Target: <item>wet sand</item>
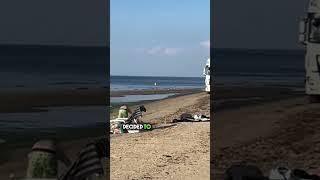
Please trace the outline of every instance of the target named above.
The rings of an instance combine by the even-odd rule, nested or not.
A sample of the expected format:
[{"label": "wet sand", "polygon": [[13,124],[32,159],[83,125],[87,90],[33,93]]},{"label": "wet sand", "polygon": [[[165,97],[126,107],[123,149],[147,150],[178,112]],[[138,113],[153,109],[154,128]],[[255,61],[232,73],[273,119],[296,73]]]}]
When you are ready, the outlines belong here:
[{"label": "wet sand", "polygon": [[0,100],[1,98],[0,107],[0,113],[9,112],[9,113],[22,112],[33,112],[42,111],[36,107],[43,107],[66,106],[78,106],[101,105],[106,105],[106,99],[109,93],[109,90],[104,88],[98,88],[96,89],[82,89],[66,90],[62,89],[52,90],[35,90],[13,91],[0,91]]},{"label": "wet sand", "polygon": [[115,91],[109,92],[109,89],[105,88],[84,88],[82,89],[71,89],[43,90],[40,91],[36,89],[28,90],[12,90],[0,91],[0,113],[31,112],[43,111],[39,107],[45,107],[68,106],[80,106],[101,105],[105,105],[110,93],[110,97],[119,97],[129,95],[144,95],[161,94],[165,94],[174,93],[182,95],[194,93],[202,91],[199,89],[165,89],[143,90],[119,91]]},{"label": "wet sand", "polygon": [[200,92],[203,90],[201,89],[150,89],[148,90],[132,90],[128,91],[124,90],[120,91],[111,91],[110,94],[111,97],[118,97],[128,95],[143,95],[160,94],[169,94],[173,93],[178,94],[190,94]]}]

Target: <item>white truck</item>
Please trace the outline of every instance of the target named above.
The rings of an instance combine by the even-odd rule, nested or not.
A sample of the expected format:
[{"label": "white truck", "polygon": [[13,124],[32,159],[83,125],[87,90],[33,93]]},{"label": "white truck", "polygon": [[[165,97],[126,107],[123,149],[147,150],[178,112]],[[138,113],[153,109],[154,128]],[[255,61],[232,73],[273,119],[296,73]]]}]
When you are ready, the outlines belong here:
[{"label": "white truck", "polygon": [[320,97],[320,0],[310,0],[309,3],[307,15],[300,23],[299,39],[300,43],[304,45],[306,49],[305,62],[305,74],[306,72],[305,81],[305,90],[306,94],[310,97],[310,102],[315,102],[319,101]]},{"label": "white truck", "polygon": [[210,70],[211,72],[210,63],[210,58],[209,58],[206,63],[203,74],[205,78],[205,91],[208,93],[210,93],[210,81],[211,83],[210,78]]}]

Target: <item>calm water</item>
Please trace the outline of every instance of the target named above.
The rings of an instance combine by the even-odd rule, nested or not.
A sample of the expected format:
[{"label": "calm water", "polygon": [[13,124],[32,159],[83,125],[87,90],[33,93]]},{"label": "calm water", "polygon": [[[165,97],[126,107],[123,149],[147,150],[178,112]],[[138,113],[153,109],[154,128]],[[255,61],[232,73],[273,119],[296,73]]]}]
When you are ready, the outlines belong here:
[{"label": "calm water", "polygon": [[69,137],[77,137],[77,134],[73,134],[74,130],[82,129],[82,136],[91,135],[93,134],[87,133],[92,129],[100,129],[95,131],[96,133],[103,132],[106,127],[106,123],[108,122],[108,108],[105,106],[94,106],[78,107],[68,106],[66,107],[56,107],[42,108],[47,111],[40,112],[18,113],[0,113],[0,143],[16,143],[16,140],[11,139],[19,139],[26,140],[43,138],[52,137],[62,137],[56,132],[61,132],[61,129]]},{"label": "calm water", "polygon": [[[54,47],[32,46],[0,46],[0,89],[17,89],[22,90],[31,88],[41,90],[41,89],[80,88],[109,87],[108,72],[108,58],[107,49],[103,47]],[[14,136],[23,136],[24,134],[35,133],[44,138],[49,133],[55,133],[57,129],[70,129],[100,126],[102,129],[108,118],[108,106],[97,106],[75,107],[50,107],[41,112],[17,113],[0,113],[0,144]],[[154,88],[155,81],[159,85],[155,88],[201,88],[203,85],[203,78],[150,77],[125,77],[113,76],[111,79],[111,89],[116,90],[145,89]],[[138,95],[112,98],[111,101],[117,103],[134,102],[148,100],[153,100],[165,98],[174,94],[164,94],[160,95]]]},{"label": "calm water", "polygon": [[108,73],[108,58],[107,49],[103,47],[83,47],[79,48],[67,47],[43,47],[34,46],[4,47],[0,46],[0,88],[17,88],[21,89],[26,88],[81,88],[107,87],[111,83],[111,90],[147,89],[154,88],[154,83],[157,83],[157,88],[199,88],[203,87],[203,77],[188,78],[166,77],[136,77],[112,76],[109,81],[107,71]]},{"label": "calm water", "polygon": [[[162,89],[184,89],[203,88],[204,86],[204,79],[201,77],[154,77],[132,76],[111,76],[111,90],[115,91],[118,90],[123,90],[144,89],[151,89],[155,88]],[[156,82],[156,86],[154,85]]]},{"label": "calm water", "polygon": [[110,100],[112,104],[125,103],[125,102],[130,103],[142,101],[153,100],[157,100],[162,99],[175,95],[174,93],[169,93],[171,94],[162,94],[144,95],[129,95],[121,97],[111,97]]},{"label": "calm water", "polygon": [[[28,89],[35,89],[39,90],[44,89],[65,89],[104,87],[110,85],[107,78],[108,62],[109,55],[106,47],[67,47],[55,46],[51,47],[41,46],[0,46],[0,89],[2,90],[7,88],[23,90]],[[87,127],[89,132],[91,127],[104,129],[108,116],[108,110],[107,106],[88,106],[86,107],[50,107],[41,112],[19,113],[0,113],[0,143],[12,139],[12,137],[23,137],[32,134],[36,134],[36,138],[46,138],[49,132],[55,134],[58,129],[64,128],[68,130]]]},{"label": "calm water", "polygon": [[[0,46],[0,80],[1,84],[0,88],[33,88],[49,88],[70,87],[74,88],[89,87],[102,87],[109,85],[107,70],[108,68],[108,55],[105,48],[62,48],[29,47],[9,48]],[[248,83],[263,84],[267,85],[272,84],[296,85],[298,86],[303,85],[304,77],[304,51],[282,50],[231,50],[219,49],[214,51],[213,63],[214,69],[213,75],[215,83],[232,84],[241,84]],[[158,88],[199,88],[203,87],[203,77],[187,78],[165,77],[135,77],[111,76],[111,90],[144,89],[154,88],[154,83],[157,83]]]},{"label": "calm water", "polygon": [[[59,49],[58,51],[45,49],[24,49],[17,51],[12,49],[7,51],[0,48],[0,76],[1,88],[64,88],[101,87],[108,86],[109,82],[105,73],[108,67],[107,58],[103,49]],[[304,53],[301,51],[283,51],[261,50],[257,51],[237,50],[215,50],[213,60],[213,70],[214,82],[218,84],[223,84],[227,86],[249,84],[253,85],[274,86],[283,86],[299,88],[304,86]],[[59,107],[53,108],[49,107],[46,112],[22,113],[0,113],[0,143],[7,138],[16,134],[27,132],[37,132],[40,134],[49,132],[59,128],[75,128],[88,127],[98,125],[107,121],[107,114],[108,108],[105,106],[91,106],[87,107]],[[169,77],[137,77],[111,76],[111,90],[149,89],[156,88],[165,89],[182,88],[203,88],[204,82],[202,77],[187,78]],[[128,96],[110,99],[114,102],[123,102],[156,99],[166,98],[169,95],[156,95],[150,96]],[[155,88],[154,83],[158,83]]]},{"label": "calm water", "polygon": [[0,88],[71,88],[94,87],[99,87],[106,86],[110,83],[107,80],[108,59],[107,48],[103,47],[66,47],[24,46],[0,46],[0,64],[1,62],[0,71]]},{"label": "calm water", "polygon": [[39,112],[23,113],[0,113],[0,122],[1,132],[22,132],[28,130],[33,130],[37,129],[38,131],[58,128],[69,128],[84,127],[104,123],[106,122],[107,114],[107,110],[108,110],[106,106],[99,106],[79,107],[67,106],[65,107],[57,107],[41,108],[48,111]]},{"label": "calm water", "polygon": [[304,51],[284,50],[225,50],[221,49],[219,50],[215,50],[213,59],[214,69],[214,83],[223,84],[227,86],[234,85],[240,85],[249,84],[254,85],[273,86],[304,87],[304,78],[305,74],[304,67]]}]

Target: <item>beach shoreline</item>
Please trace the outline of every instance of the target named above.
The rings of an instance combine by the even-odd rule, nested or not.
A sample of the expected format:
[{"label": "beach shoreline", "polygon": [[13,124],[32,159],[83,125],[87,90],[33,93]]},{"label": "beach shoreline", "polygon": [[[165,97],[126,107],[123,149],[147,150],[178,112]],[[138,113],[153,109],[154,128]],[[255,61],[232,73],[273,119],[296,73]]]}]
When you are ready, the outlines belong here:
[{"label": "beach shoreline", "polygon": [[0,91],[0,96],[1,100],[0,107],[0,112],[3,113],[29,112],[34,112],[41,111],[38,107],[46,107],[69,106],[77,106],[100,105],[106,105],[106,99],[109,94],[108,89],[102,88],[95,88],[93,89],[66,89],[46,90],[10,91]]},{"label": "beach shoreline", "polygon": [[119,97],[127,95],[143,95],[160,94],[170,94],[174,93],[177,94],[181,94],[185,95],[186,94],[190,94],[200,92],[203,90],[199,88],[181,89],[176,89],[172,88],[168,89],[158,89],[154,88],[156,89],[149,89],[131,90],[127,90],[111,91],[110,93],[110,97]]},{"label": "beach shoreline", "polygon": [[[30,134],[26,134],[22,137],[13,137],[13,139],[3,137],[3,139],[10,140],[1,144],[2,152],[2,157],[0,157],[0,179],[7,178],[9,171],[16,171],[18,176],[23,175],[26,163],[27,154],[30,150],[30,148],[35,141],[41,138],[37,132],[34,132]],[[90,127],[77,128],[73,129],[53,129],[54,133],[45,137],[46,138],[54,137],[66,146],[70,147],[70,151],[77,152],[88,142],[88,139],[93,139],[96,137],[100,137],[109,131],[105,129],[107,126],[107,116],[106,119],[106,123]],[[87,98],[94,97],[98,98],[107,94],[105,90],[101,89],[95,90],[72,90],[60,92],[66,99],[60,98],[52,100],[58,103],[54,104],[51,102],[47,102],[41,105],[54,105],[58,106],[63,105],[82,106],[86,107],[92,104],[102,104],[102,100],[95,101],[91,99],[87,101]],[[47,99],[56,98],[59,94],[55,94],[55,91],[52,91],[44,93],[32,92],[23,93],[16,96],[23,97],[31,99],[35,98],[33,102],[25,103],[25,104],[38,106],[36,103],[40,101],[45,102],[45,99],[40,99],[45,96]],[[182,93],[173,97],[169,97],[164,99],[147,102],[144,102],[148,108],[150,104],[169,101],[174,101],[175,98],[186,96],[192,96],[192,94],[196,94],[200,90],[176,90],[173,92]],[[144,92],[140,90],[137,92],[131,91],[121,92],[120,95],[135,94],[140,94]],[[165,90],[160,90],[156,91],[149,91],[145,94],[160,93],[169,93]],[[82,102],[78,101],[69,102],[70,99],[76,98],[82,97]],[[14,109],[12,112],[21,113],[20,109]],[[21,102],[17,99],[11,101]],[[2,111],[2,113],[6,113],[6,111]],[[35,111],[27,111],[31,113]],[[15,143],[11,143],[14,139]],[[103,105],[106,105],[104,100]],[[66,97],[70,95],[73,97]],[[36,98],[35,96],[41,96]],[[63,103],[67,101],[67,104]],[[17,149],[14,151],[11,149]]]},{"label": "beach shoreline", "polygon": [[[105,123],[101,123],[71,128],[70,127],[60,128],[54,127],[50,129],[50,127],[43,129],[36,130],[38,129],[31,130],[27,129],[24,132],[18,131],[17,135],[12,134],[7,128],[5,132],[0,133],[1,137],[1,145],[11,144],[15,141],[28,141],[36,138],[37,135],[48,137],[60,138],[65,136],[60,134],[67,134],[71,131],[76,133],[72,137],[82,136],[81,131],[85,131],[86,128],[93,129],[92,133],[99,132],[103,132],[101,126],[106,127],[109,120],[108,109],[105,98],[108,93],[103,89],[91,89],[87,90],[69,90],[49,91],[41,92],[35,91],[21,92],[0,92],[0,97],[4,97],[4,100],[0,104],[0,112],[1,118],[7,119],[18,114],[25,114],[24,116],[31,114],[28,118],[31,118],[39,113],[45,114],[40,117],[46,118],[46,116],[54,116],[46,113],[47,111],[51,111],[53,107],[63,107],[67,109],[79,107],[79,110],[74,111],[83,111],[84,108],[105,106],[105,112],[101,112],[101,110],[95,110],[105,117]],[[166,90],[145,90],[147,91],[141,90],[122,91],[116,94],[124,96],[134,94],[147,94],[170,93],[174,92],[178,94],[159,100],[151,100],[129,103],[130,105],[135,106],[139,104],[148,104],[154,102],[186,95],[201,92],[197,89],[171,90],[169,92]],[[117,112],[117,105],[113,106],[109,112]],[[8,98],[15,93],[15,99]],[[19,119],[11,118],[15,121]],[[38,131],[43,131],[39,135]],[[9,97],[7,93],[11,93]],[[9,124],[11,122],[7,120]]]},{"label": "beach shoreline", "polygon": [[0,91],[0,113],[6,113],[29,112],[36,112],[43,111],[42,107],[48,107],[71,106],[78,106],[107,105],[108,97],[122,97],[128,95],[143,95],[164,94],[168,94],[173,93],[182,95],[195,93],[201,91],[201,89],[156,89],[136,90],[114,91],[110,91],[106,88],[91,88],[87,89],[67,89],[45,90],[18,90],[14,91],[8,90],[4,90]]},{"label": "beach shoreline", "polygon": [[[301,127],[300,121],[292,117],[296,114],[303,114],[311,107],[310,114],[316,114],[317,106],[308,104],[303,91],[297,91],[291,88],[273,87],[230,87],[218,86],[210,96],[216,99],[211,106],[209,102],[210,95],[204,92],[193,93],[180,95],[150,102],[143,102],[147,109],[147,113],[144,114],[144,121],[154,124],[170,124],[171,120],[178,117],[183,113],[199,113],[210,116],[210,106],[214,114],[214,119],[208,124],[199,124],[195,123],[187,124],[182,124],[177,126],[135,135],[126,134],[118,136],[111,137],[111,160],[112,168],[118,169],[113,175],[116,179],[120,179],[124,177],[136,177],[128,172],[122,174],[125,170],[121,168],[121,164],[115,163],[119,161],[120,156],[124,162],[125,158],[120,154],[126,154],[129,149],[123,148],[121,144],[128,142],[137,142],[140,149],[144,148],[150,152],[139,151],[135,151],[140,158],[140,153],[145,154],[151,158],[161,146],[163,150],[163,155],[157,155],[154,161],[147,162],[143,161],[146,164],[139,164],[139,167],[149,169],[151,173],[144,174],[156,178],[158,173],[165,169],[170,175],[162,174],[170,179],[171,175],[174,177],[181,176],[176,170],[185,166],[184,162],[191,162],[185,167],[192,168],[207,167],[200,171],[193,172],[193,175],[188,175],[195,177],[204,172],[209,173],[209,149],[208,142],[217,140],[214,144],[216,148],[212,157],[222,159],[220,162],[212,160],[215,174],[211,174],[212,177],[222,178],[224,170],[233,162],[244,160],[260,167],[266,174],[274,160],[269,154],[275,149],[266,148],[266,146],[270,146],[271,140],[279,131],[281,136],[279,141],[274,140],[282,151],[275,154],[274,156],[287,160],[285,155],[280,152],[291,152],[290,138],[293,138],[292,131],[287,129]],[[195,151],[190,150],[190,154],[173,148],[169,142],[175,143],[178,146],[184,146],[173,138],[181,135],[188,141],[202,143],[201,149],[197,150],[199,156],[208,157],[203,159],[188,159],[194,155]],[[89,138],[71,138],[61,142],[66,147],[70,147],[69,153],[78,151]],[[23,174],[24,170],[22,166],[8,161],[1,163],[0,175],[9,172],[14,166],[18,173]],[[307,162],[302,160],[301,156],[297,158],[293,158],[289,156],[293,159],[291,163],[299,163],[300,167],[310,167]],[[21,146],[14,159],[23,157],[30,147],[25,147]],[[315,116],[309,125],[305,126],[312,129],[317,128]],[[304,134],[314,140],[319,136],[313,129],[311,134]],[[161,166],[164,162],[163,156],[170,162],[175,162],[167,167]],[[214,139],[210,139],[210,123],[213,123],[213,127]],[[317,163],[310,159],[311,155],[310,156],[304,153],[304,157],[314,164]],[[162,144],[157,144],[152,140],[158,140],[164,138]],[[304,129],[298,128],[299,136],[303,134]],[[303,146],[311,143],[299,140]],[[194,130],[197,136],[190,136]],[[282,130],[276,128],[280,123]],[[116,95],[128,95],[123,92]],[[149,141],[150,145],[146,145],[145,141]],[[303,115],[299,118],[305,117],[310,115]],[[171,139],[166,146],[167,139]],[[138,166],[134,162],[132,166]],[[92,132],[97,131],[92,128]],[[317,148],[320,144],[315,144]],[[215,118],[220,121],[214,121]],[[201,139],[192,139],[196,137]],[[176,157],[176,160],[170,159]],[[187,133],[185,129],[189,129]],[[22,162],[26,162],[25,158]],[[173,176],[176,172],[177,176]]]}]

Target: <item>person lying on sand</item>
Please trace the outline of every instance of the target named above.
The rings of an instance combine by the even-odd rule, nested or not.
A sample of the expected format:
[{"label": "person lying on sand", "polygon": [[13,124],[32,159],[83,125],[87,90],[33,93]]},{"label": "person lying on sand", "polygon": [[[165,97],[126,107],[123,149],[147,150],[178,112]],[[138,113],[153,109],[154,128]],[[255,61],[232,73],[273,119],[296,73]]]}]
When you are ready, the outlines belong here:
[{"label": "person lying on sand", "polygon": [[71,162],[67,157],[63,151],[59,148],[54,140],[42,140],[37,142],[33,145],[32,150],[29,154],[28,157],[27,178],[57,178],[58,174],[58,160],[62,161],[66,166],[70,166]]}]

